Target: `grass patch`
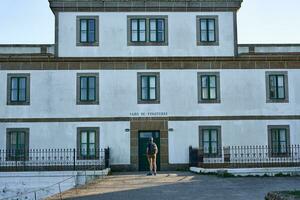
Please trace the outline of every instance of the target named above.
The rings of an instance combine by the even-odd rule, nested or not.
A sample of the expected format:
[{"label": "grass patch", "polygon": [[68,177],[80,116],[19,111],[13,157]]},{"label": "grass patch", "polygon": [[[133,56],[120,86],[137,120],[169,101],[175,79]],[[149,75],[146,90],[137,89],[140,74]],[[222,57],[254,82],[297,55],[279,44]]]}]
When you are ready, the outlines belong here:
[{"label": "grass patch", "polygon": [[288,174],[278,173],[273,176],[277,177],[290,177],[292,175]]}]

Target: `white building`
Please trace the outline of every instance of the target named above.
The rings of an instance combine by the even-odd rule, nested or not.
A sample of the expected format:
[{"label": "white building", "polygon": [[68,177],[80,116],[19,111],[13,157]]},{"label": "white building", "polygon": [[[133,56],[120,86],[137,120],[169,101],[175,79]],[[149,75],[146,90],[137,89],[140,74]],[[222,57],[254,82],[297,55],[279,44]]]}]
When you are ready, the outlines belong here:
[{"label": "white building", "polygon": [[[50,6],[55,16],[55,45],[0,45],[0,149],[33,149],[66,148],[89,149],[110,147],[112,167],[122,169],[145,170],[144,145],[150,135],[154,137],[160,148],[159,165],[162,170],[184,167],[189,164],[189,146],[204,148],[204,153],[221,155],[220,148],[237,145],[269,145],[275,153],[285,154],[289,145],[300,144],[300,94],[297,88],[300,84],[300,45],[237,45],[237,29],[236,14],[243,0],[162,0],[158,1],[92,0],[49,0]],[[81,152],[80,159],[85,159],[87,155],[93,155],[93,150]]]}]

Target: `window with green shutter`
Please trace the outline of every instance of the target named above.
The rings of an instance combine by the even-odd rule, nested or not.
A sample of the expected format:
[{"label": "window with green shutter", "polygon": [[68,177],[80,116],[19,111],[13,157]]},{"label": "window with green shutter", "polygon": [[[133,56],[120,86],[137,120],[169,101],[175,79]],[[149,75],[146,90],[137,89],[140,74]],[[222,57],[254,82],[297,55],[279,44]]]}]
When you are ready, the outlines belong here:
[{"label": "window with green shutter", "polygon": [[138,89],[137,87],[138,95],[138,103],[141,104],[156,104],[160,103],[160,77],[159,73],[155,72],[138,72],[137,75],[137,81]]},{"label": "window with green shutter", "polygon": [[218,72],[198,72],[198,102],[201,103],[220,103],[221,101],[220,94],[221,96],[220,89],[220,73]]},{"label": "window with green shutter", "polygon": [[270,91],[269,89],[270,95],[270,99],[285,99],[285,92],[284,79],[284,75],[270,75],[269,77]]},{"label": "window with green shutter", "polygon": [[99,104],[99,74],[97,73],[78,73],[77,76],[77,104]]},{"label": "window with green shutter", "polygon": [[219,157],[222,155],[221,142],[221,127],[219,126],[200,126],[199,129],[199,141],[200,149],[203,150],[204,156],[207,157]]},{"label": "window with green shutter", "polygon": [[8,160],[19,161],[26,160],[28,159],[29,151],[29,129],[21,128],[11,128],[7,129],[7,158]]},{"label": "window with green shutter", "polygon": [[287,103],[289,102],[288,82],[288,73],[284,71],[283,72],[279,71],[269,71],[267,72],[266,73],[266,91],[267,103]]},{"label": "window with green shutter", "polygon": [[201,78],[201,83],[202,81],[201,88],[201,96],[202,100],[213,100],[217,99],[217,76],[213,75],[202,75]]},{"label": "window with green shutter", "polygon": [[78,159],[89,159],[91,160],[100,158],[99,157],[99,153],[100,149],[99,144],[99,128],[97,127],[81,127],[77,129],[77,146],[78,152],[77,150],[78,155]]},{"label": "window with green shutter", "polygon": [[96,77],[92,76],[83,76],[81,77],[80,78],[80,101],[95,101],[96,99]]},{"label": "window with green shutter", "polygon": [[30,103],[30,74],[24,73],[9,73],[7,76],[7,104],[10,105],[29,105]]},{"label": "window with green shutter", "polygon": [[76,46],[99,46],[99,16],[77,16],[76,29]]},{"label": "window with green shutter", "polygon": [[269,137],[268,135],[269,141],[269,152],[272,157],[278,157],[285,156],[289,156],[290,148],[290,139],[289,126],[287,125],[281,125],[275,126],[277,125],[270,125],[272,126],[268,126],[268,131]]},{"label": "window with green shutter", "polygon": [[219,44],[219,31],[218,16],[208,15],[204,16],[203,14],[202,16],[198,16],[196,17],[197,19],[196,27],[197,31],[197,45],[202,46],[218,46]]},{"label": "window with green shutter", "polygon": [[156,15],[147,16],[143,15],[136,15],[134,16],[128,16],[127,19],[128,26],[127,29],[128,29],[127,34],[128,45],[131,46],[167,46],[168,44],[168,16]]}]

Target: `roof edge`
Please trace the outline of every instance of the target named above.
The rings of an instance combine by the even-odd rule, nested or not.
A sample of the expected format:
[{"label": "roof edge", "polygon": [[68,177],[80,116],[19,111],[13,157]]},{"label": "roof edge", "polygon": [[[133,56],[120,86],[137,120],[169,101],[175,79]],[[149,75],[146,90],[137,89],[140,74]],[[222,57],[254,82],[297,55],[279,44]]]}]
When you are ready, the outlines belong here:
[{"label": "roof edge", "polygon": [[101,1],[97,0],[49,0],[50,7],[53,12],[72,12],[76,11],[83,12],[91,12],[95,11],[106,12],[120,12],[143,11],[165,12],[167,11],[172,12],[176,12],[185,11],[183,12],[192,11],[237,11],[241,6],[242,0],[155,0],[151,1],[139,0],[105,0]]}]

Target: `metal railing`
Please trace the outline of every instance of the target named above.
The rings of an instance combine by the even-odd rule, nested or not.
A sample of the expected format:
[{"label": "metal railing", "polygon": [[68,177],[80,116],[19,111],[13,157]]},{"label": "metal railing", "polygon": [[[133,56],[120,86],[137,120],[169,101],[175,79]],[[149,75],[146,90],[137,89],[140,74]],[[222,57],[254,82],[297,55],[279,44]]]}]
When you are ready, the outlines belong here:
[{"label": "metal railing", "polygon": [[209,149],[212,153],[207,153],[209,150],[203,149],[189,147],[189,162],[190,166],[202,167],[207,168],[246,168],[269,167],[293,167],[300,166],[300,145],[295,145],[285,146],[280,148],[275,146],[258,146],[229,146],[220,148],[213,150]]},{"label": "metal railing", "polygon": [[52,171],[75,170],[84,170],[92,168],[96,170],[104,169],[109,167],[110,163],[110,149],[108,148],[102,149],[91,149],[87,150],[81,149],[41,149],[19,150],[8,149],[6,150],[0,150],[0,171]]}]

